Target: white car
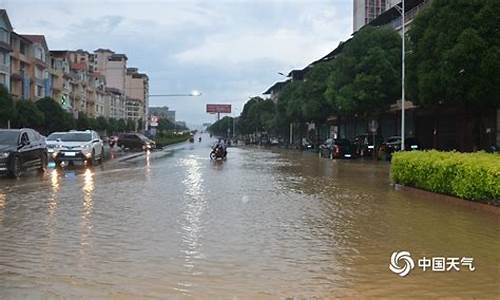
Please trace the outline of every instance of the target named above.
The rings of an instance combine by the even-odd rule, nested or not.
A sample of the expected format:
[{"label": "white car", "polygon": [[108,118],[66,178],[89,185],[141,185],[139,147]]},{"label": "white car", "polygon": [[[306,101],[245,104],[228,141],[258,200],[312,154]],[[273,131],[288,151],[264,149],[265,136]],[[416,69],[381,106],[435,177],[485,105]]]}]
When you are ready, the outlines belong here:
[{"label": "white car", "polygon": [[69,162],[80,161],[80,162],[93,164],[101,163],[104,157],[103,141],[100,138],[98,133],[92,130],[88,130],[84,131],[71,131],[66,133],[60,137],[60,146],[53,152],[52,156],[57,165],[59,165],[63,162]]},{"label": "white car", "polygon": [[67,132],[54,132],[52,133],[46,137],[46,143],[49,155],[50,156],[61,147],[61,137]]}]

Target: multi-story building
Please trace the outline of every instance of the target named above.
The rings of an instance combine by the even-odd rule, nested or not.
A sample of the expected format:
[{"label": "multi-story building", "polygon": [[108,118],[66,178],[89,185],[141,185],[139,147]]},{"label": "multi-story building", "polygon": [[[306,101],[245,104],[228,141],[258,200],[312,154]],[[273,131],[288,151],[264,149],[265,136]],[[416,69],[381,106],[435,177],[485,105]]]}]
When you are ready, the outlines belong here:
[{"label": "multi-story building", "polygon": [[354,32],[359,30],[359,29],[373,20],[385,11],[391,7],[402,1],[399,0],[353,0],[353,28]]},{"label": "multi-story building", "polygon": [[105,91],[108,99],[107,98],[109,105],[108,111],[109,109],[109,118],[112,118],[117,120],[126,118],[126,101],[125,97],[121,91],[115,88],[113,88],[107,87]]},{"label": "multi-story building", "polygon": [[112,51],[108,49],[98,49],[94,51],[94,63],[95,71],[100,73],[104,75],[106,79],[106,83],[108,87],[117,89],[121,91],[125,96],[125,86],[127,70],[126,64],[128,59],[125,54],[117,54]]},{"label": "multi-story building", "polygon": [[3,84],[10,91],[11,70],[10,53],[12,51],[11,44],[11,34],[13,29],[5,9],[0,9],[0,84]]},{"label": "multi-story building", "polygon": [[53,76],[52,83],[52,95],[53,99],[60,103],[62,107],[66,110],[71,112],[73,109],[73,98],[72,83],[73,77],[71,73],[70,64],[70,60],[69,51],[61,50],[63,51],[50,51],[50,69]]},{"label": "multi-story building", "polygon": [[127,117],[137,122],[141,122],[141,124],[138,124],[139,128],[145,128],[146,124],[146,119],[149,102],[149,80],[147,75],[143,73],[139,73],[137,68],[127,68],[126,83],[125,83],[127,99]]},{"label": "multi-story building", "polygon": [[27,35],[15,33],[8,17],[6,10],[0,8],[0,84],[4,84],[14,98],[35,101],[43,97],[51,97],[76,118],[83,112],[90,117],[96,117],[101,116],[106,118],[142,120],[143,124],[138,124],[140,128],[144,128],[149,102],[149,80],[147,74],[139,73],[137,68],[131,68],[127,70],[127,56],[123,54],[117,54],[108,49],[97,49],[93,54],[83,50],[70,51],[66,50],[49,51],[45,37],[41,35]]},{"label": "multi-story building", "polygon": [[10,91],[14,99],[30,99],[32,95],[30,94],[32,79],[31,75],[32,63],[32,42],[28,39],[12,31],[11,36],[11,42],[12,50],[10,59],[11,69]]},{"label": "multi-story building", "polygon": [[28,70],[31,79],[30,90],[30,99],[34,101],[44,97],[51,96],[51,83],[48,70],[49,64],[49,51],[44,35],[20,35],[31,42],[31,63]]}]

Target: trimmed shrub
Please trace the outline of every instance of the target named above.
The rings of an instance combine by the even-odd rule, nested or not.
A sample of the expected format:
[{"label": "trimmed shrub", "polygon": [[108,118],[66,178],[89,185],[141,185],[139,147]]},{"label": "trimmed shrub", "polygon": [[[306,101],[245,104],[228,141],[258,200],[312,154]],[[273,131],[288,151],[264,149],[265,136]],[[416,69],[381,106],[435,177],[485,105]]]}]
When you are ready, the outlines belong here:
[{"label": "trimmed shrub", "polygon": [[422,151],[398,152],[393,154],[391,166],[391,176],[394,182],[401,184],[439,193],[451,195],[471,200],[487,202],[492,202],[496,205],[500,205],[500,155],[482,152],[470,153],[448,152],[442,152],[434,150]]}]

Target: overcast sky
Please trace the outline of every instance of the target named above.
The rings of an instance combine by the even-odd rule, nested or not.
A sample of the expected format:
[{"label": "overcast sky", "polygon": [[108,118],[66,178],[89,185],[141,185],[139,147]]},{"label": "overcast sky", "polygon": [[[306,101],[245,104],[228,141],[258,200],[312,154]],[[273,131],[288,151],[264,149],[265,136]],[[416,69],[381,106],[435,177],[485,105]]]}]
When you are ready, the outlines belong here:
[{"label": "overcast sky", "polygon": [[249,97],[259,95],[275,82],[283,79],[277,72],[286,73],[292,69],[303,67],[334,49],[340,41],[347,39],[352,30],[352,0],[256,1],[219,1],[215,0],[199,1],[180,0],[174,1],[105,1],[54,1],[0,0],[1,7],[6,8],[15,31],[22,34],[45,34],[50,49],[84,49],[90,51],[100,48],[109,48],[118,53],[128,54],[128,67],[136,67],[150,76],[150,94],[171,93],[188,93],[196,88],[204,94],[200,97],[164,98],[150,98],[150,106],[166,105],[177,111],[177,118],[195,124],[214,120],[214,116],[205,114],[205,104],[210,103],[231,103],[238,114]]}]

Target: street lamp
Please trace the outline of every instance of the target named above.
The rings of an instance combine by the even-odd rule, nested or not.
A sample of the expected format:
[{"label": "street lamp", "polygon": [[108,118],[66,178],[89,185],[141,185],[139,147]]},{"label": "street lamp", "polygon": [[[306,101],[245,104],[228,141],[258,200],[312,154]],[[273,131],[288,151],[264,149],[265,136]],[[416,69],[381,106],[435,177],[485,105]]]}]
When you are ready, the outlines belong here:
[{"label": "street lamp", "polygon": [[401,9],[399,6],[395,6],[397,10],[401,13],[402,19],[402,69],[401,88],[402,92],[401,101],[401,150],[404,150],[405,146],[405,0],[402,0],[401,5]]}]

